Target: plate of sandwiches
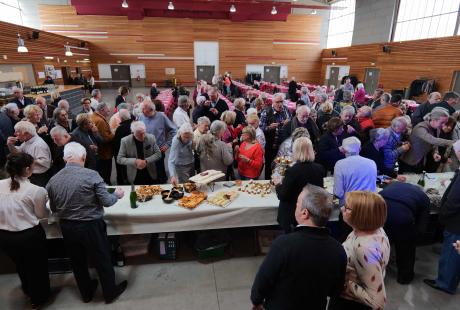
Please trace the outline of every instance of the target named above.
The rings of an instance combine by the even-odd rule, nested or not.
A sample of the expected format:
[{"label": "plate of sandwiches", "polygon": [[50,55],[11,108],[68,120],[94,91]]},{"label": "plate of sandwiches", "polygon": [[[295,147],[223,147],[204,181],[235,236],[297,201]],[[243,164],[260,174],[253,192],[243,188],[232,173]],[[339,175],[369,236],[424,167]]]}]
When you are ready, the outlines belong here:
[{"label": "plate of sandwiches", "polygon": [[229,205],[231,203],[238,197],[239,193],[236,191],[222,191],[224,192],[219,192],[212,196],[213,197],[208,197],[207,202],[213,205],[221,207],[225,207]]}]

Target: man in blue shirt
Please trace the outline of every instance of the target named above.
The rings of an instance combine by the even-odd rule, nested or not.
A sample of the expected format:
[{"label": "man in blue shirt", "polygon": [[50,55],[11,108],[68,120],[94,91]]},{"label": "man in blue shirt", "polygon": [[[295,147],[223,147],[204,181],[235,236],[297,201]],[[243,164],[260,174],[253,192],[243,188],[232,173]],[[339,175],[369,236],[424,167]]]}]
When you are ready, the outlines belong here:
[{"label": "man in blue shirt", "polygon": [[160,184],[166,183],[167,179],[164,160],[166,151],[171,147],[172,139],[176,135],[177,129],[174,123],[162,112],[157,112],[152,101],[148,100],[143,102],[142,113],[139,117],[139,120],[143,122],[146,126],[146,132],[154,135],[157,143],[161,151],[162,155],[160,160],[156,161],[157,177],[156,181]]}]

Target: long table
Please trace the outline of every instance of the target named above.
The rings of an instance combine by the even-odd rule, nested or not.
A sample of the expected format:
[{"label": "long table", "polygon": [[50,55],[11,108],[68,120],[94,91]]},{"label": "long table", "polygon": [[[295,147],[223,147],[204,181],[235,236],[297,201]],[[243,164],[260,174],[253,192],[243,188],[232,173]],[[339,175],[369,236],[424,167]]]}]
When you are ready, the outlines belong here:
[{"label": "long table", "polygon": [[[156,196],[150,201],[138,203],[139,207],[135,209],[130,208],[129,196],[130,186],[122,186],[126,195],[113,206],[105,209],[105,218],[109,235],[145,234],[146,233],[175,232],[214,229],[278,225],[276,220],[279,202],[274,191],[270,194],[263,197],[259,195],[251,195],[239,191],[239,196],[231,204],[224,208],[212,205],[205,202],[192,211],[178,206],[176,202],[169,204],[163,203],[160,196]],[[439,195],[429,196],[435,212],[441,197],[453,176],[453,173],[429,173],[425,188],[435,188],[439,191]],[[48,238],[60,238],[61,234],[58,225],[54,219],[41,220]],[[230,190],[223,186],[224,182],[216,182],[214,192],[207,191],[208,196],[220,191]],[[333,193],[333,177],[326,177],[324,184],[327,191]],[[407,181],[416,185],[420,175],[406,175]],[[339,209],[335,209],[330,221],[338,220]],[[172,185],[161,185],[165,189],[169,189]],[[231,189],[236,190],[237,186]]]}]

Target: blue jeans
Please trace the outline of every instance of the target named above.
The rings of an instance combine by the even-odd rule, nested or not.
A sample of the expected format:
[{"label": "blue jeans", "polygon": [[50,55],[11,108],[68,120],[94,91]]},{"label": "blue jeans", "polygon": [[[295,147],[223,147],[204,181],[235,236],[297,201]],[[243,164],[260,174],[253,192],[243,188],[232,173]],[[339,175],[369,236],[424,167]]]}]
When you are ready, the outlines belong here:
[{"label": "blue jeans", "polygon": [[439,262],[438,267],[438,276],[436,282],[437,286],[445,290],[454,294],[459,284],[460,280],[460,256],[455,249],[452,244],[458,240],[460,240],[460,235],[449,232],[445,230],[444,233],[444,239]]}]

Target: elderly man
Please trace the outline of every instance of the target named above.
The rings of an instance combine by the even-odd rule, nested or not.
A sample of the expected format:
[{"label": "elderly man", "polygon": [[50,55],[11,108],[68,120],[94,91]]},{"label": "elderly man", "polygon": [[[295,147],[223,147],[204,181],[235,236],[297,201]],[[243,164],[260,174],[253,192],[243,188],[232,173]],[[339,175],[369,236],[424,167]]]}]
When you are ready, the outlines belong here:
[{"label": "elderly man", "polygon": [[91,92],[91,108],[94,110],[96,110],[97,106],[101,101],[102,103],[102,94],[100,90],[98,89],[93,89]]},{"label": "elderly man", "polygon": [[321,94],[316,95],[314,99],[314,102],[312,106],[312,109],[314,109],[317,111],[319,111],[322,105],[328,100],[328,96],[324,93],[319,93]]},{"label": "elderly man", "polygon": [[331,237],[326,226],[333,209],[331,196],[327,191],[317,186],[307,185],[298,197],[295,212],[296,219],[299,224],[293,233],[282,235],[274,241],[255,278],[251,292],[251,299],[254,309],[260,310],[264,309],[282,309],[286,310],[303,309],[326,309],[327,297],[334,297],[339,295],[344,286],[347,257],[342,245]]},{"label": "elderly man", "polygon": [[373,110],[373,112],[375,112],[384,107],[390,104],[391,96],[389,93],[383,93],[381,97],[380,98],[380,104],[378,105],[374,105]]},{"label": "elderly man", "polygon": [[22,88],[17,88],[17,87],[13,89],[14,100],[10,102],[15,103],[16,103],[20,112],[20,118],[24,117],[23,116],[22,112],[25,107],[34,103],[33,102],[30,98],[24,96]]},{"label": "elderly man", "polygon": [[400,108],[401,102],[402,99],[400,95],[396,94],[396,95],[392,96],[389,103],[374,111],[372,115],[372,120],[376,128],[387,128],[391,126],[391,122],[394,118],[402,116],[404,114]]},{"label": "elderly man", "polygon": [[287,123],[282,127],[280,135],[281,136],[280,140],[283,141],[291,136],[292,132],[297,128],[302,127],[307,129],[309,133],[311,141],[315,146],[319,140],[321,134],[320,133],[319,129],[314,121],[310,117],[311,110],[308,106],[304,105],[297,107],[296,111],[296,115]]},{"label": "elderly man", "polygon": [[300,100],[302,100],[307,106],[311,108],[312,106],[309,95],[309,92],[307,87],[302,87],[300,93],[301,91],[301,95]]},{"label": "elderly man", "polygon": [[172,184],[183,183],[188,181],[190,177],[194,175],[195,170],[193,148],[193,129],[189,123],[184,123],[179,129],[177,135],[173,139],[171,148],[168,160],[169,173],[171,177],[170,182]]},{"label": "elderly man", "polygon": [[115,275],[111,259],[110,246],[106,230],[106,224],[103,219],[104,207],[109,207],[115,204],[124,194],[123,189],[117,188],[113,194],[108,192],[102,178],[95,171],[84,168],[86,153],[84,146],[74,142],[70,142],[64,146],[64,159],[67,165],[50,180],[46,188],[48,192],[51,210],[58,217],[65,245],[71,260],[73,272],[82,298],[85,303],[90,302],[94,295],[98,283],[96,279],[91,279],[88,268],[87,255],[91,256],[99,277],[105,302],[110,303],[123,293],[127,286],[127,280],[117,285],[115,281]]},{"label": "elderly man", "polygon": [[49,104],[47,104],[46,99],[40,96],[35,99],[35,104],[41,108],[43,112],[42,117],[40,122],[43,124],[47,124],[49,123],[49,119],[52,117],[54,109],[57,108],[53,105]]},{"label": "elderly man", "polygon": [[81,109],[80,113],[85,113],[92,114],[94,110],[91,106],[91,99],[89,98],[82,98],[81,101],[82,111]]},{"label": "elderly man", "polygon": [[[70,123],[71,130],[75,129],[77,127],[76,122],[76,118],[72,113],[70,110],[70,105],[68,101],[64,99],[58,102],[57,107],[58,108],[64,109],[67,113],[67,117]],[[53,115],[54,117],[54,114]]]},{"label": "elderly man", "polygon": [[441,102],[441,94],[438,92],[431,92],[428,97],[428,101],[417,106],[416,110],[414,112],[411,116],[412,124],[414,127],[419,123],[423,121],[423,117],[431,111],[431,106]]},{"label": "elderly man", "polygon": [[372,98],[370,99],[369,106],[370,106],[372,110],[374,110],[381,105],[381,101],[380,101],[382,94],[383,96],[384,90],[380,88],[377,88],[374,92]]},{"label": "elderly man", "polygon": [[359,123],[355,117],[355,108],[352,106],[344,106],[340,113],[340,118],[343,122],[344,131],[343,131],[342,135],[342,139],[353,136],[357,137],[359,136],[361,132],[361,128]]},{"label": "elderly man", "polygon": [[210,100],[209,110],[206,112],[205,116],[207,116],[210,120],[212,122],[215,120],[220,120],[221,116],[223,112],[229,109],[228,106],[225,101],[219,98],[219,93],[217,88],[216,87],[212,87],[208,92],[208,93]]},{"label": "elderly man", "polygon": [[[449,117],[449,113],[446,109],[438,107],[425,116],[425,120],[414,127],[409,139],[411,147],[408,151],[401,156],[400,165],[401,172],[411,172],[420,173],[425,170],[426,156],[433,151],[433,158],[435,162],[441,161],[441,156],[438,151],[438,146],[451,146],[455,141],[439,138],[440,132],[443,127],[447,122]],[[435,171],[427,171],[431,173]]]},{"label": "elderly man", "polygon": [[369,159],[360,156],[361,143],[359,139],[355,137],[350,137],[343,140],[342,145],[346,158],[340,160],[335,164],[334,173],[334,187],[333,192],[335,196],[339,198],[341,207],[344,202],[345,194],[352,191],[359,191],[357,190],[376,192],[377,168],[376,163]]},{"label": "elderly man", "polygon": [[[49,177],[48,171],[51,166],[51,153],[49,147],[43,139],[39,137],[33,124],[27,121],[20,121],[15,126],[15,136],[8,137],[7,142],[10,153],[23,152],[29,154],[34,158],[33,173],[30,178],[30,182],[35,185],[44,187],[48,181]],[[17,147],[15,145],[18,141],[23,143]]]},{"label": "elderly man", "polygon": [[43,112],[39,106],[35,105],[30,105],[25,108],[24,108],[23,112],[25,117],[24,120],[28,121],[34,125],[37,131],[38,135],[45,139],[48,132],[48,128],[46,124],[41,123]]},{"label": "elderly man", "polygon": [[[97,158],[98,149],[98,145],[100,145],[103,143],[103,139],[99,133],[97,128],[92,121],[89,114],[79,114],[76,120],[77,128],[70,134],[89,146],[94,157]],[[87,153],[87,157],[89,156]]]},{"label": "elderly man", "polygon": [[189,106],[190,108],[189,100],[188,96],[182,95],[178,97],[178,106],[175,110],[173,114],[173,121],[175,125],[176,125],[178,129],[182,124],[186,123],[190,124],[190,118],[188,114]]},{"label": "elderly man", "polygon": [[157,112],[155,106],[152,101],[148,100],[143,102],[142,114],[138,119],[146,125],[146,132],[155,136],[156,142],[161,151],[161,159],[156,162],[157,183],[161,184],[166,183],[167,179],[165,168],[165,152],[171,147],[172,139],[175,135],[177,131],[175,124],[162,112]]},{"label": "elderly man", "polygon": [[107,120],[110,114],[109,106],[102,102],[97,105],[95,112],[90,115],[91,120],[97,128],[98,132],[102,138],[102,142],[98,146],[98,171],[106,183],[110,185],[111,172],[112,168],[113,146],[112,142],[114,135],[111,130],[109,124]]},{"label": "elderly man", "polygon": [[284,94],[278,93],[273,96],[272,105],[265,108],[262,112],[260,120],[260,127],[264,133],[266,138],[265,157],[265,163],[268,163],[265,167],[265,179],[270,179],[272,173],[270,164],[274,159],[282,142],[281,131],[282,126],[288,123],[290,119],[290,114],[286,106],[284,106]]},{"label": "elderly man", "polygon": [[121,143],[117,158],[118,163],[127,167],[127,181],[131,184],[141,185],[148,184],[153,184],[157,177],[155,162],[162,158],[161,152],[156,142],[155,136],[146,132],[146,127],[144,123],[139,121],[131,122],[131,130],[132,134],[121,139]]},{"label": "elderly man", "polygon": [[9,103],[2,107],[2,112],[4,112],[8,117],[12,123],[13,127],[20,119],[19,116],[20,112],[16,103]]},{"label": "elderly man", "polygon": [[79,139],[79,138],[68,133],[66,129],[60,126],[54,126],[50,131],[50,135],[53,141],[57,147],[53,148],[52,156],[53,160],[52,169],[54,174],[56,173],[65,167],[65,163],[63,159],[63,150],[65,145],[71,142],[75,142],[80,144],[85,147],[86,153],[85,168],[91,169],[97,171],[96,160],[96,156],[92,151],[90,146],[83,141]]},{"label": "elderly man", "polygon": [[206,99],[206,97],[199,95],[196,99],[196,105],[193,110],[192,115],[193,124],[194,123],[196,124],[199,118],[204,116],[208,117],[206,115],[208,111],[210,103],[211,102]]},{"label": "elderly man", "polygon": [[157,99],[156,98],[160,92],[159,92],[157,88],[157,84],[156,83],[152,83],[150,91],[150,96],[151,100]]},{"label": "elderly man", "polygon": [[408,126],[407,121],[405,117],[398,117],[392,120],[390,129],[388,128],[390,135],[388,140],[386,144],[382,147],[382,151],[384,155],[384,159],[383,163],[385,170],[389,176],[393,177],[397,177],[397,171],[395,171],[395,165],[401,155],[409,150],[411,146],[409,142],[404,142],[400,145],[402,135],[406,132]]},{"label": "elderly man", "polygon": [[119,111],[123,109],[123,110],[127,110],[129,114],[130,108],[130,104],[125,102],[121,102],[117,107],[117,112],[113,114],[110,118],[109,122],[109,126],[114,134],[116,130],[120,124],[122,120],[121,119]]},{"label": "elderly man", "polygon": [[460,97],[458,93],[453,91],[451,91],[445,93],[442,101],[429,106],[429,111],[430,113],[433,109],[438,107],[446,109],[449,113],[451,115],[455,113],[456,111],[455,107],[458,103]]}]

